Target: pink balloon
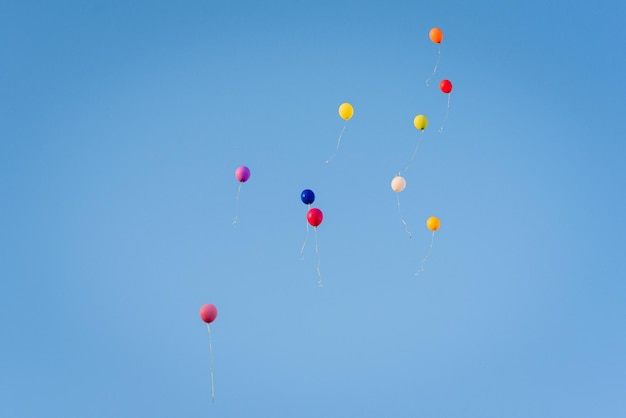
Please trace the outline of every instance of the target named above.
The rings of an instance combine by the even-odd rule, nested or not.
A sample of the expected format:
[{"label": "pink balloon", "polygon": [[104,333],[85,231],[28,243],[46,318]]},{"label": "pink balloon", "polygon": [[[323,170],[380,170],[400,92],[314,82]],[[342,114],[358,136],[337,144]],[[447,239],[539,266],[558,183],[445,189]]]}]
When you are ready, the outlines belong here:
[{"label": "pink balloon", "polygon": [[250,177],[250,171],[248,167],[244,166],[239,166],[235,171],[235,175],[236,179],[240,182],[246,182]]},{"label": "pink balloon", "polygon": [[216,319],[217,315],[217,311],[216,307],[212,304],[205,304],[201,307],[200,312],[200,316],[202,320],[203,321],[208,324],[212,322]]}]

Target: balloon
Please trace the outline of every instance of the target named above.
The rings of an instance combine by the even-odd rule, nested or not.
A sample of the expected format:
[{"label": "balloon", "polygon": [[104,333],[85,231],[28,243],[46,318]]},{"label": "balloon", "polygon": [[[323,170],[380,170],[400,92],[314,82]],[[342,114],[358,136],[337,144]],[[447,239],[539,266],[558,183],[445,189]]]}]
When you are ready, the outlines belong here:
[{"label": "balloon", "polygon": [[315,195],[313,191],[309,189],[306,189],[302,191],[301,195],[301,199],[303,203],[309,205],[313,203],[315,199]]},{"label": "balloon", "polygon": [[419,114],[421,115],[417,115],[414,119],[414,125],[416,129],[423,131],[428,125],[428,120],[425,115]]},{"label": "balloon", "polygon": [[430,39],[433,43],[440,44],[442,41],[443,37],[443,33],[440,29],[435,27],[430,30],[429,35]]},{"label": "balloon", "polygon": [[440,228],[440,221],[437,217],[433,216],[432,216],[428,218],[426,222],[426,225],[428,229],[434,232]]},{"label": "balloon", "polygon": [[201,307],[200,312],[200,316],[202,320],[203,321],[208,324],[212,322],[216,319],[217,315],[217,311],[216,307],[212,304],[205,304]]},{"label": "balloon", "polygon": [[240,182],[246,182],[250,177],[250,171],[248,167],[244,166],[241,166],[236,169],[235,174],[236,179]]},{"label": "balloon", "polygon": [[443,93],[447,94],[451,92],[452,88],[452,83],[448,80],[442,80],[440,83],[440,89]]},{"label": "balloon", "polygon": [[339,107],[338,111],[341,118],[347,121],[348,120],[353,116],[354,112],[354,110],[351,104],[347,103],[342,103]]},{"label": "balloon", "polygon": [[406,180],[402,177],[398,175],[392,179],[391,186],[392,190],[397,193],[402,191],[405,189],[406,185]]},{"label": "balloon", "polygon": [[323,218],[323,214],[321,210],[316,208],[311,208],[307,213],[307,219],[308,223],[314,227],[315,227],[319,226],[322,222]]}]

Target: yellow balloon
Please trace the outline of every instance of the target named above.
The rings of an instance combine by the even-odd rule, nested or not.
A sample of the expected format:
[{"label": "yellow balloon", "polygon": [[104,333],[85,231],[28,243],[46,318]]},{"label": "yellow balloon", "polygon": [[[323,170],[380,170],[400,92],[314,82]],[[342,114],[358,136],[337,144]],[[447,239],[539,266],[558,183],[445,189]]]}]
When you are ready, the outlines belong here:
[{"label": "yellow balloon", "polygon": [[354,112],[353,106],[349,103],[344,103],[339,106],[339,107],[338,111],[341,118],[347,121],[348,120],[353,116]]},{"label": "yellow balloon", "polygon": [[434,232],[440,228],[440,221],[437,217],[433,216],[432,216],[428,218],[426,222],[426,225],[428,229]]},{"label": "yellow balloon", "polygon": [[421,115],[417,115],[414,119],[414,124],[415,128],[422,131],[426,128],[428,124],[428,120],[426,116],[419,114]]}]

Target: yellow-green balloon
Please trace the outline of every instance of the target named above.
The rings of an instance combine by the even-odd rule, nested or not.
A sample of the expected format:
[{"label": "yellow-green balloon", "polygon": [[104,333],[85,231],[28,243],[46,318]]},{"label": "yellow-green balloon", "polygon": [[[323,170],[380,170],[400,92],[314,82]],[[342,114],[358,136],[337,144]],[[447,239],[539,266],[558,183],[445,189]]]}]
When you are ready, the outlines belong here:
[{"label": "yellow-green balloon", "polygon": [[428,119],[424,115],[420,114],[421,115],[417,115],[414,119],[414,124],[415,128],[422,131],[427,127],[428,123]]},{"label": "yellow-green balloon", "polygon": [[339,107],[338,111],[341,118],[347,121],[348,120],[353,116],[354,112],[353,106],[349,103],[342,103]]}]

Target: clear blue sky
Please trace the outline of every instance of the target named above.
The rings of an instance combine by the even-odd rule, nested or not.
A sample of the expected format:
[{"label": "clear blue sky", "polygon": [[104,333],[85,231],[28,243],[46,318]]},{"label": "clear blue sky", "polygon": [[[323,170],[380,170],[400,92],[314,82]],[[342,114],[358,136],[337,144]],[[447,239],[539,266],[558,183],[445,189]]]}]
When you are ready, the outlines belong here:
[{"label": "clear blue sky", "polygon": [[[626,248],[624,138],[622,126],[626,109],[625,3],[618,0],[567,5],[542,1],[229,2],[221,1],[2,1],[0,24],[0,412],[3,417],[412,417],[626,417],[626,285],[623,264]],[[317,232],[323,287],[318,289],[314,235],[310,230],[303,261],[299,253],[307,233],[301,189],[312,188],[325,217]],[[414,236],[405,234],[390,181],[404,167],[419,137],[412,118],[421,112],[430,120],[400,199],[402,214]],[[215,366],[215,404],[211,403],[208,334],[197,313],[203,303],[215,303],[220,314],[212,326]],[[346,100],[355,106],[336,157],[326,166],[343,125],[336,108]],[[435,214],[443,222],[421,276],[414,276],[431,243],[425,220]],[[444,29],[440,63],[430,88],[425,83],[436,61],[438,48],[427,39],[432,26]],[[453,81],[450,111],[442,133],[437,132],[445,116],[447,101],[436,85],[442,77]],[[253,175],[242,188],[237,209],[235,167],[248,165]]]}]

